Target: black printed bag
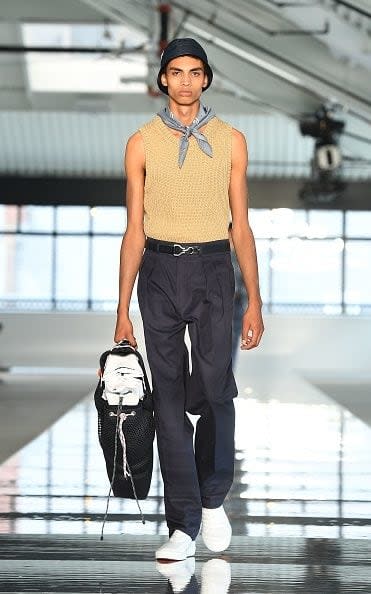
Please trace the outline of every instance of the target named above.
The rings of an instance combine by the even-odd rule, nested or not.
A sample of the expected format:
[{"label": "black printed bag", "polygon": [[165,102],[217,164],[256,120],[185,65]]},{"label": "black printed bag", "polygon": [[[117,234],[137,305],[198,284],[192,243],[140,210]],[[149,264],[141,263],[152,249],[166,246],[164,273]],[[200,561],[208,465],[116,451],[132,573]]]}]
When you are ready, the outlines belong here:
[{"label": "black printed bag", "polygon": [[101,377],[94,395],[95,404],[98,414],[98,438],[103,451],[108,476],[113,494],[118,497],[133,499],[145,499],[148,494],[151,482],[153,466],[153,444],[155,432],[151,390],[142,357],[138,351],[126,339],[101,355],[100,360]]}]

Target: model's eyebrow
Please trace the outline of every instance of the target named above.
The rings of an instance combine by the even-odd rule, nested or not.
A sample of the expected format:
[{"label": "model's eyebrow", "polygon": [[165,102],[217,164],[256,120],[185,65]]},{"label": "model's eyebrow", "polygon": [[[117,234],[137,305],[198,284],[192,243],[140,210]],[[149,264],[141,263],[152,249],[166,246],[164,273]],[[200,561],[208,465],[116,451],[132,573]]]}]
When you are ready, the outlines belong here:
[{"label": "model's eyebrow", "polygon": [[[170,65],[169,70],[181,72],[184,72],[184,70],[176,67],[171,67]],[[203,71],[203,68],[201,67],[197,67],[189,70],[190,72],[199,71]]]}]

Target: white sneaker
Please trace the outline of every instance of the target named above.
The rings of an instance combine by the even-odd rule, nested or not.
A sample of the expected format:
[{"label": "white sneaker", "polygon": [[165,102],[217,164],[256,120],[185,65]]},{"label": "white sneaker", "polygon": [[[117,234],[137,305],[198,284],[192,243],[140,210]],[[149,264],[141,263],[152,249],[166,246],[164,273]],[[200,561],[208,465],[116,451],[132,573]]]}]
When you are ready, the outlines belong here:
[{"label": "white sneaker", "polygon": [[208,549],[214,552],[220,552],[228,548],[231,540],[232,532],[231,526],[228,518],[224,510],[223,505],[214,509],[202,508],[202,536],[204,543]]},{"label": "white sneaker", "polygon": [[195,543],[188,534],[176,529],[167,542],[158,549],[155,554],[156,559],[165,559],[177,561],[180,561],[195,555]]},{"label": "white sneaker", "polygon": [[185,590],[191,579],[195,571],[195,558],[191,557],[181,561],[170,563],[156,563],[157,570],[169,580],[174,594],[179,594]]},{"label": "white sneaker", "polygon": [[203,565],[201,573],[201,589],[200,594],[227,594],[231,580],[231,568],[229,563],[222,559],[211,559]]}]

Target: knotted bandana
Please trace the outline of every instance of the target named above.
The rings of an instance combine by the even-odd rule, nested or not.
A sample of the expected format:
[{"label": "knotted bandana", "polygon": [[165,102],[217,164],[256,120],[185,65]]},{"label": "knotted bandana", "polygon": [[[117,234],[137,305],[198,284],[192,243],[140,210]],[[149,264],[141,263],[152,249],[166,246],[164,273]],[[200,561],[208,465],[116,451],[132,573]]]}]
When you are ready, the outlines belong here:
[{"label": "knotted bandana", "polygon": [[167,126],[183,133],[183,136],[180,137],[179,150],[178,164],[181,169],[184,162],[187,152],[189,144],[189,138],[192,134],[194,136],[201,150],[210,157],[212,157],[212,148],[204,135],[200,132],[198,130],[212,119],[216,115],[213,109],[202,104],[201,105],[197,116],[189,126],[183,125],[179,120],[177,120],[167,106],[157,114]]}]

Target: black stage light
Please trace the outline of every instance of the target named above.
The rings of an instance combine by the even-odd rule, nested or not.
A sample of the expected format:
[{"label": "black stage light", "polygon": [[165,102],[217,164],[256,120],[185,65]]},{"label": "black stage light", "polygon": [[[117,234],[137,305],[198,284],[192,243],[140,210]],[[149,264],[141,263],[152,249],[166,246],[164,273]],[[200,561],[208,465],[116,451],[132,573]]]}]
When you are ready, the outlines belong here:
[{"label": "black stage light", "polygon": [[330,144],[335,143],[336,137],[340,135],[344,128],[344,122],[333,118],[330,112],[326,108],[321,108],[313,115],[302,119],[299,123],[301,134],[304,136],[311,136],[321,143]]},{"label": "black stage light", "polygon": [[310,136],[315,139],[313,157],[311,161],[311,177],[303,186],[299,191],[299,196],[301,200],[307,204],[314,205],[327,204],[335,201],[340,197],[346,186],[341,177],[342,154],[338,144],[339,137],[343,131],[345,125],[343,121],[335,119],[332,110],[325,106],[321,106],[313,115],[303,118],[300,122],[300,131],[303,136]]}]

